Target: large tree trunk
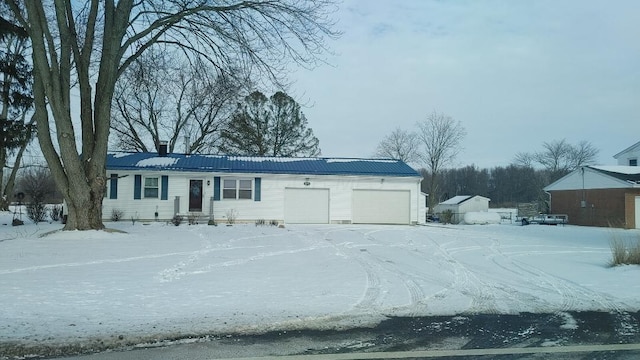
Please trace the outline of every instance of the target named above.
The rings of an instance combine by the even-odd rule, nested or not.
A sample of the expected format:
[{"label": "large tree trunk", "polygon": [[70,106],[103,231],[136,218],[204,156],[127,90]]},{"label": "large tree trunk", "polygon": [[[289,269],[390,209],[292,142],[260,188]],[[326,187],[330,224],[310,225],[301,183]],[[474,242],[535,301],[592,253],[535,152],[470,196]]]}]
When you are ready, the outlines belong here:
[{"label": "large tree trunk", "polygon": [[[49,125],[48,110],[45,100],[45,80],[40,76],[39,69],[34,69],[34,85],[35,111],[33,116],[37,126],[40,145],[43,154],[48,163],[54,180],[66,203],[67,209],[67,221],[63,230],[97,230],[105,228],[102,222],[102,204],[105,182],[105,172],[106,149],[103,156],[94,156],[84,161],[78,156],[70,118],[64,121],[58,120],[66,114],[60,114],[57,122],[58,143],[60,150],[60,156],[53,144]],[[50,96],[49,102],[53,108],[60,106],[58,97]]]},{"label": "large tree trunk", "polygon": [[[77,196],[75,193],[67,199],[65,196],[68,213],[64,230],[93,230],[103,229],[104,227],[102,220],[102,195],[98,196],[94,193],[90,192],[88,200],[85,196]],[[77,194],[81,195],[85,194]]]}]

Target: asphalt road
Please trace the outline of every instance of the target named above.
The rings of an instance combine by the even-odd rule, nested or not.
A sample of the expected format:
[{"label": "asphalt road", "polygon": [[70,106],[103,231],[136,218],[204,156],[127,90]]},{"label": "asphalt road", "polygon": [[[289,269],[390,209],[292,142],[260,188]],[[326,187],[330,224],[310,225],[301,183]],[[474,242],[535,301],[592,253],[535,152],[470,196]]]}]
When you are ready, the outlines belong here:
[{"label": "asphalt road", "polygon": [[640,313],[614,312],[567,312],[569,313],[502,315],[498,314],[470,315],[410,318],[390,318],[373,329],[354,329],[342,331],[308,331],[278,332],[249,336],[215,336],[199,339],[184,339],[160,346],[135,346],[97,354],[62,358],[71,360],[154,359],[248,359],[259,358],[263,360],[284,356],[289,360],[352,359],[475,359],[479,360],[500,359],[593,359],[597,360],[614,359],[620,360],[640,359]]}]

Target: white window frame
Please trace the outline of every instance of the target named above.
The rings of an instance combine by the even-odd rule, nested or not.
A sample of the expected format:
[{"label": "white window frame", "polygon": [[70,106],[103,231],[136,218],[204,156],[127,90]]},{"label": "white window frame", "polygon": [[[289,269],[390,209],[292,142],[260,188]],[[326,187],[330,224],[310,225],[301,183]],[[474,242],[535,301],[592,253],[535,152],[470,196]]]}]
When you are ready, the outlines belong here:
[{"label": "white window frame", "polygon": [[[253,200],[254,192],[254,183],[253,179],[245,178],[223,178],[221,186],[222,200]],[[246,186],[243,188],[240,187],[241,183],[246,181],[249,182],[250,186],[248,189]],[[233,183],[233,187],[228,187],[225,185]],[[233,189],[233,198],[230,193]],[[246,196],[248,191],[248,197]]]},{"label": "white window frame", "polygon": [[[143,181],[142,188],[143,198],[155,199],[159,199],[160,197],[160,176],[149,176],[147,177],[143,177]],[[156,185],[155,187],[147,185],[147,180],[152,180],[150,179],[155,179],[156,181]],[[154,188],[156,191],[156,195],[154,196],[147,196],[147,189],[153,190]]]}]

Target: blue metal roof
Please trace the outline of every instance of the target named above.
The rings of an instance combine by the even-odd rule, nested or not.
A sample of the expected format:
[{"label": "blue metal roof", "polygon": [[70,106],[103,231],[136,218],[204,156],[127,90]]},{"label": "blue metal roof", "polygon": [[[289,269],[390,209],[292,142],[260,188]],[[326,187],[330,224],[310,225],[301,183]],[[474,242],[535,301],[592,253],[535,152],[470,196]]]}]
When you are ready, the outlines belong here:
[{"label": "blue metal roof", "polygon": [[420,177],[419,173],[402,161],[387,159],[315,158],[252,157],[241,156],[168,154],[162,157],[155,153],[135,153],[117,152],[107,154],[107,170],[138,170],[177,171],[239,173],[299,174],[318,175],[362,175],[408,177]]}]

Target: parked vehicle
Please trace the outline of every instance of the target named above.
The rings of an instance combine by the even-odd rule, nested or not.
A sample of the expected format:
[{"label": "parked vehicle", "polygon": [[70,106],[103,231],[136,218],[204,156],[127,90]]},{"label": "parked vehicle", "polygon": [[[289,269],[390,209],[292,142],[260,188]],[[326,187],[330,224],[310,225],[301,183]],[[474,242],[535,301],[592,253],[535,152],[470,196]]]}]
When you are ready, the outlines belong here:
[{"label": "parked vehicle", "polygon": [[559,225],[559,224],[563,225],[568,223],[568,216],[564,214],[541,214],[536,216],[530,217],[522,217],[521,219],[522,225],[526,225],[534,223],[546,225]]}]

